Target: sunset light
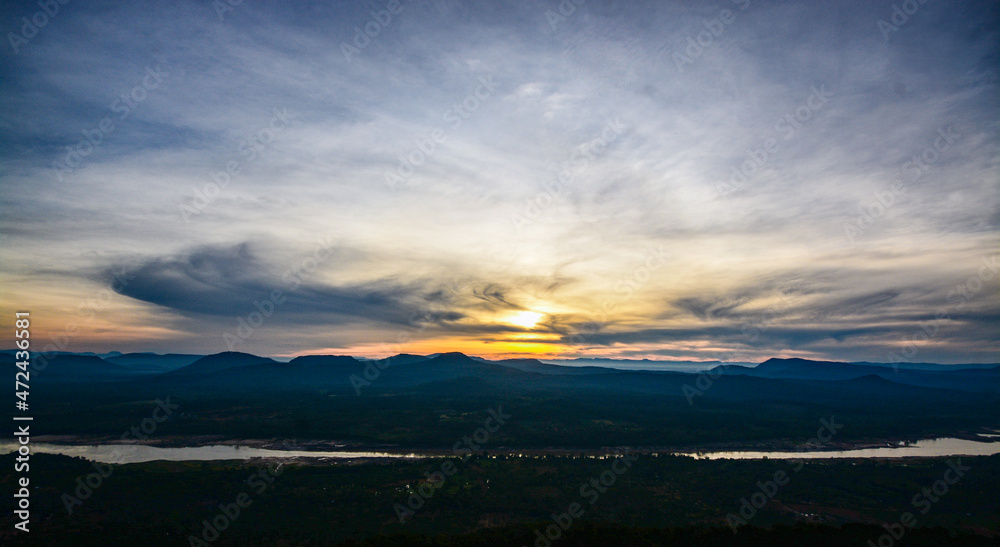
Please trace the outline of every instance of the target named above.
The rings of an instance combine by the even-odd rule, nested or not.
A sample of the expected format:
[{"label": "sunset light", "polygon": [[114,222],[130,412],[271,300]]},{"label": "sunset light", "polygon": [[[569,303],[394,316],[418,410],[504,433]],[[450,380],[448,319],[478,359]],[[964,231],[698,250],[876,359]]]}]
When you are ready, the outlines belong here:
[{"label": "sunset light", "polygon": [[529,329],[535,327],[540,320],[544,317],[544,314],[530,311],[521,311],[507,317],[505,321],[512,324]]}]

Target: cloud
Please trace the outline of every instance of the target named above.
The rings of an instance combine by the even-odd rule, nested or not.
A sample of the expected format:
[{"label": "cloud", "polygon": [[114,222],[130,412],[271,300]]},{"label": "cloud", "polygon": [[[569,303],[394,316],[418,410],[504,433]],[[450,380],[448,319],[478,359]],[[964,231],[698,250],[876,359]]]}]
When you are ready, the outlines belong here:
[{"label": "cloud", "polygon": [[[389,278],[342,285],[325,284],[314,279],[308,261],[302,260],[303,268],[278,269],[260,256],[251,242],[232,246],[205,246],[177,255],[147,259],[136,265],[118,264],[104,271],[102,277],[110,276],[114,272],[124,272],[125,282],[115,288],[122,295],[188,315],[232,318],[254,311],[258,303],[271,302],[275,304],[274,321],[280,325],[313,324],[333,328],[346,323],[359,323],[389,325],[407,325],[422,321],[438,323],[461,320],[463,313],[440,308],[452,304],[449,289],[440,287],[439,281],[420,280],[404,283]],[[350,254],[346,250],[328,249],[323,261],[314,261],[312,268],[327,266],[324,262],[336,262],[339,256]]]},{"label": "cloud", "polygon": [[[116,301],[133,315],[101,319],[189,333],[176,344],[196,348],[198,333],[223,331],[277,287],[290,294],[260,340],[288,352],[390,339],[416,322],[422,337],[523,335],[498,319],[506,309],[546,313],[536,332],[569,336],[613,306],[593,340],[636,355],[718,356],[732,347],[747,347],[740,325],[771,309],[774,328],[754,342],[753,351],[875,358],[941,309],[955,318],[923,352],[953,361],[999,349],[986,330],[1000,306],[992,291],[981,291],[960,310],[949,309],[948,292],[975,273],[1000,243],[1000,142],[996,114],[999,7],[986,0],[926,4],[886,40],[876,23],[892,14],[891,5],[858,1],[750,3],[587,2],[554,26],[545,15],[556,4],[439,1],[407,3],[359,52],[343,55],[378,3],[243,3],[221,17],[204,1],[68,6],[18,53],[1,55],[0,228],[0,281],[30,296],[52,316],[66,316],[56,300],[86,300],[114,266],[135,273]],[[292,290],[282,275],[312,253],[318,236],[336,241],[334,256]],[[688,50],[724,6],[736,16],[706,45]],[[659,249],[671,259],[657,272],[642,272],[649,249]],[[282,132],[265,132],[275,109],[289,111],[290,123]],[[65,163],[74,150],[87,152],[61,181],[53,162]],[[609,120],[619,120],[627,129],[611,142],[598,143]],[[179,208],[212,193],[198,214],[184,219]],[[413,171],[393,189],[385,178],[402,166]],[[167,73],[156,87],[143,86],[150,69]],[[107,340],[80,336],[80,343],[105,352]],[[476,95],[483,77],[496,82],[495,92]],[[741,169],[739,191],[721,195]],[[94,135],[106,117],[115,129]],[[127,115],[116,109],[134,92]],[[142,350],[143,340],[125,339],[121,343]],[[21,305],[7,296],[4,310]]]}]

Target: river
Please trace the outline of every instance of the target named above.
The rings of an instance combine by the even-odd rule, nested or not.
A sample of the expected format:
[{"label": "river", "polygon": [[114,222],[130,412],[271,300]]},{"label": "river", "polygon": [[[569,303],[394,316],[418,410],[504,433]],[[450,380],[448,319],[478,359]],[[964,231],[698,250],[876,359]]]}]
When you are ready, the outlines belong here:
[{"label": "river", "polygon": [[[278,450],[229,445],[215,445],[168,448],[134,444],[77,445],[71,444],[33,443],[29,446],[33,453],[46,453],[80,457],[93,461],[116,464],[170,461],[245,460],[255,458],[330,458],[334,459],[377,458],[412,459],[431,456],[406,453],[353,451],[316,451]],[[1000,442],[985,442],[954,438],[936,438],[894,447],[866,448],[843,450],[785,451],[720,451],[700,452],[678,451],[672,454],[691,456],[700,459],[794,459],[869,458],[980,456],[1000,454]],[[0,445],[0,453],[4,454],[16,451],[19,447],[15,442],[3,441]],[[441,457],[450,455],[442,452]]]},{"label": "river", "polygon": [[887,458],[912,457],[988,456],[1000,453],[1000,442],[985,442],[954,438],[935,438],[922,440],[906,445],[840,450],[790,451],[729,451],[697,452],[680,452],[680,454],[687,455],[700,459],[782,459],[826,459],[849,458]]}]

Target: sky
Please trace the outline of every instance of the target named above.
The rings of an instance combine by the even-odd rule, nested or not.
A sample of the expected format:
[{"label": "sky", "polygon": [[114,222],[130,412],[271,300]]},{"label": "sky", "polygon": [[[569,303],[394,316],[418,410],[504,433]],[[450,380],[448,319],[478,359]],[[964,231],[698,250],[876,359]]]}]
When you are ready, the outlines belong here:
[{"label": "sky", "polygon": [[362,356],[460,351],[475,355],[749,361],[788,357],[851,361],[1000,362],[1000,122],[998,5],[991,1],[663,2],[451,1],[264,2],[260,1],[74,2],[3,2],[0,28],[5,34],[0,72],[0,328],[11,334],[16,311],[29,311],[33,350],[210,353],[230,350],[273,356],[332,353]]}]

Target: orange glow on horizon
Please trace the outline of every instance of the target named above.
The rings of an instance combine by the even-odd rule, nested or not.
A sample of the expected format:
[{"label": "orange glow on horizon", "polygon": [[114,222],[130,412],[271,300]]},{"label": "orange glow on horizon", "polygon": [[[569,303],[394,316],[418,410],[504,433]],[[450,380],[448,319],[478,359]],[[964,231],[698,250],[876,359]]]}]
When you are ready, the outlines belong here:
[{"label": "orange glow on horizon", "polygon": [[408,354],[425,355],[448,352],[458,352],[487,359],[496,359],[526,357],[537,358],[558,358],[562,352],[553,345],[554,340],[517,340],[491,341],[461,339],[443,340],[430,340],[414,341],[402,344],[361,345],[342,348],[325,348],[301,353],[297,352],[293,355],[328,355],[332,354],[374,358],[383,358],[403,353]]}]

